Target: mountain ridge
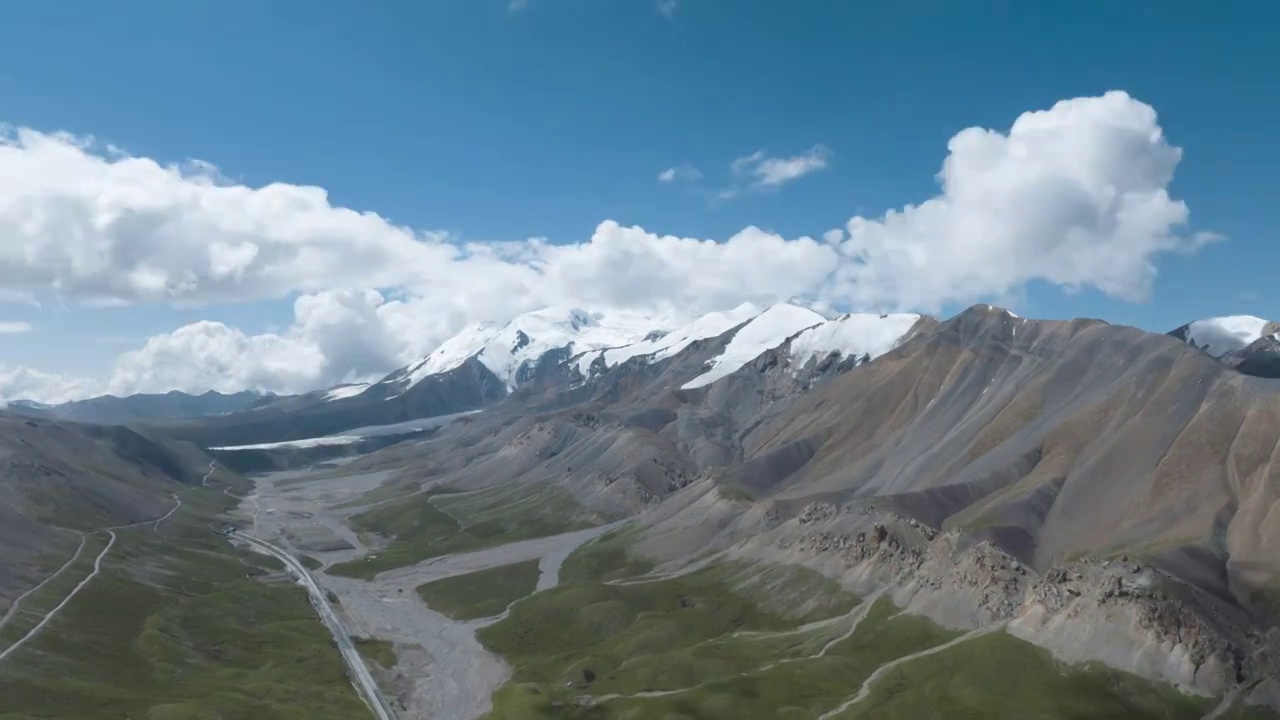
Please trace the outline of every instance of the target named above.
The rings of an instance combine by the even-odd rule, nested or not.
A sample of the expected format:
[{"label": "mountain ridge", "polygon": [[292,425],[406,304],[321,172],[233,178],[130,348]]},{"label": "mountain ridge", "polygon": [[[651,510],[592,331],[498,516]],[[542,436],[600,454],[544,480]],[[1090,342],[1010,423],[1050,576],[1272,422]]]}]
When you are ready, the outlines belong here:
[{"label": "mountain ridge", "polygon": [[[524,336],[523,347],[493,362],[480,361],[507,383],[508,393],[522,384],[521,374],[537,367],[548,354],[566,350],[584,379],[636,355],[660,360],[675,354],[692,342],[719,335],[778,308],[792,308],[798,313],[812,313],[814,326],[794,347],[808,358],[839,350],[846,359],[852,353],[873,357],[891,348],[922,315],[911,313],[846,313],[830,319],[786,302],[765,308],[745,303],[731,310],[712,312],[684,323],[632,315],[618,329],[600,321],[607,315],[569,308],[546,308],[522,315],[507,323],[483,322],[463,329],[421,359],[388,373],[377,381],[341,384],[291,396],[250,390],[227,394],[211,390],[197,394],[175,391],[118,396],[106,395],[54,405],[15,400],[5,404],[9,411],[100,424],[150,423],[193,419],[260,408],[279,402],[283,408],[313,402],[329,402],[357,397],[375,388],[385,401],[397,395],[388,386],[405,393],[420,381],[458,368],[468,358],[496,352],[508,339],[513,346]],[[1263,377],[1280,377],[1280,324],[1251,315],[1208,318],[1188,323],[1168,333],[1245,373]],[[533,319],[546,326],[601,327],[606,338],[596,337],[581,345],[566,330],[550,341],[543,339],[530,349],[528,333],[520,327]],[[780,331],[766,336],[739,365],[777,346],[795,333]],[[869,352],[858,352],[856,345],[865,344]],[[718,376],[710,374],[700,382],[709,382]]]},{"label": "mountain ridge", "polygon": [[[634,316],[620,323],[580,310],[538,310],[500,327],[486,326],[479,337],[469,328],[421,360],[403,367],[366,386],[343,386],[299,396],[286,396],[241,412],[146,425],[157,433],[209,447],[229,447],[313,438],[365,426],[402,423],[414,419],[472,411],[524,390],[587,382],[626,362],[660,362],[684,352],[690,345],[723,337],[723,349],[706,359],[705,367],[685,382],[713,373],[699,383],[729,372],[802,329],[831,321],[810,310],[784,303],[763,309],[746,304],[725,313],[711,313],[669,330],[638,321]],[[757,333],[746,352],[736,352],[732,342],[737,333]],[[547,336],[533,336],[535,325],[547,328]],[[832,351],[848,339],[832,337]]]},{"label": "mountain ridge", "polygon": [[[1280,463],[1280,382],[1244,374],[1178,338],[1094,320],[1031,321],[992,306],[977,305],[943,322],[922,318],[907,339],[870,361],[824,362],[810,356],[804,367],[829,371],[812,378],[794,368],[788,340],[706,387],[684,388],[726,344],[724,337],[690,345],[685,352],[653,363],[630,359],[580,385],[514,393],[468,421],[423,442],[391,447],[352,465],[353,470],[395,468],[401,478],[427,478],[423,487],[471,488],[556,484],[589,509],[616,517],[636,516],[634,553],[672,572],[708,555],[805,565],[864,593],[891,591],[897,603],[957,629],[1001,623],[1071,662],[1097,661],[1206,695],[1227,692],[1241,678],[1261,683],[1280,669]],[[1252,690],[1262,701],[1280,691],[1263,683]]]}]

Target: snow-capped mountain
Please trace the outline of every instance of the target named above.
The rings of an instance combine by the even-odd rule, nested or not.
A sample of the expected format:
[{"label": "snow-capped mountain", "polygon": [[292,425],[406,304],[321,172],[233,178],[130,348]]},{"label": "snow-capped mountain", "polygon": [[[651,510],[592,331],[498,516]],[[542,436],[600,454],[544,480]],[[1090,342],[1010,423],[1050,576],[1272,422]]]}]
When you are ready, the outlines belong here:
[{"label": "snow-capped mountain", "polygon": [[1196,321],[1180,327],[1169,334],[1199,349],[1245,374],[1263,377],[1280,377],[1280,324],[1253,316],[1244,315],[1210,318]]},{"label": "snow-capped mountain", "polygon": [[814,311],[794,305],[783,303],[771,307],[750,320],[735,333],[722,354],[712,360],[706,372],[683,385],[685,390],[704,386],[733,373],[765,352],[778,346],[801,331],[827,324],[827,319]]},{"label": "snow-capped mountain", "polygon": [[[370,385],[347,384],[263,404],[245,412],[213,418],[168,430],[172,436],[213,447],[282,442],[339,434],[352,428],[390,424],[477,410],[525,388],[536,393],[581,390],[592,392],[592,383],[630,360],[640,362],[641,368],[673,361],[666,387],[700,388],[727,377],[772,350],[789,356],[781,367],[804,388],[895,348],[921,318],[916,315],[846,315],[832,320],[804,307],[783,303],[763,309],[746,303],[731,310],[710,313],[683,323],[632,314],[592,312],[580,309],[552,308],[526,313],[504,324],[490,323],[471,326],[441,344],[432,353]],[[648,376],[656,378],[669,370],[658,368]],[[629,370],[619,377],[635,377]]]},{"label": "snow-capped mountain", "polygon": [[599,351],[587,351],[576,357],[579,370],[584,376],[589,376],[591,367],[604,368],[613,367],[634,357],[648,357],[655,362],[675,355],[696,341],[716,337],[761,314],[764,309],[749,303],[745,303],[729,311],[708,313],[669,332],[653,331],[640,341]]},{"label": "snow-capped mountain", "polygon": [[1211,318],[1194,321],[1175,330],[1171,334],[1217,358],[1222,358],[1229,353],[1243,350],[1262,338],[1280,334],[1280,325],[1255,316],[1242,315]]},{"label": "snow-capped mountain", "polygon": [[622,348],[665,335],[671,324],[640,315],[621,313],[609,314],[588,312],[580,309],[549,308],[524,314],[503,325],[489,323],[472,326],[445,342],[424,359],[390,376],[379,384],[394,385],[399,392],[406,392],[428,378],[453,370],[470,358],[475,358],[512,390],[520,386],[549,355],[554,353],[556,361],[563,362],[582,354],[615,348]]},{"label": "snow-capped mountain", "polygon": [[854,358],[856,362],[867,362],[888,352],[901,343],[921,319],[921,315],[912,313],[878,314],[850,313],[805,330],[791,340],[790,349],[793,372],[798,373],[815,359],[820,362],[833,353],[838,353],[842,359]]},{"label": "snow-capped mountain", "polygon": [[[505,324],[485,323],[468,327],[418,362],[389,375],[373,394],[389,399],[409,391],[427,379],[447,373],[473,358],[495,375],[511,391],[523,385],[539,367],[568,364],[584,379],[637,357],[653,363],[672,357],[696,342],[718,337],[739,327],[722,352],[711,361],[705,372],[684,384],[685,389],[699,388],[729,375],[757,357],[791,339],[792,366],[798,371],[815,357],[822,359],[833,353],[862,362],[881,355],[894,347],[922,317],[915,314],[850,314],[831,320],[812,310],[784,302],[765,308],[746,302],[731,310],[708,313],[680,325],[639,315],[594,313],[578,309],[549,308],[522,315]],[[336,397],[364,391],[339,387],[329,394]]]}]

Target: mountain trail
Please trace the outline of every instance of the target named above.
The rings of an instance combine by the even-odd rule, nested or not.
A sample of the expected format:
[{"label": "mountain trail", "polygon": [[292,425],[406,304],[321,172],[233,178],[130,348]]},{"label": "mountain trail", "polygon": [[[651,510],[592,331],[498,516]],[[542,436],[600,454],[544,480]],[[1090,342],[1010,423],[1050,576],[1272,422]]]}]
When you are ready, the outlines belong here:
[{"label": "mountain trail", "polygon": [[61,566],[39,583],[22,594],[14,600],[6,611],[3,617],[0,617],[0,629],[4,628],[18,612],[22,601],[38,591],[58,576],[78,559],[86,543],[86,535],[82,533],[79,536],[79,545],[71,557]]},{"label": "mountain trail", "polygon": [[78,584],[57,606],[50,610],[38,624],[11,645],[0,652],[0,662],[6,658],[38,635],[53,618],[100,573],[102,562],[113,546],[117,537],[114,530],[106,530],[110,538],[108,543],[95,559],[93,571]]},{"label": "mountain trail", "polygon": [[887,673],[897,667],[908,662],[944,651],[959,644],[978,637],[995,632],[1004,630],[1005,623],[1001,622],[990,626],[973,630],[945,643],[890,661],[882,665],[868,677],[864,680],[858,693],[854,697],[832,710],[819,716],[818,720],[831,720],[868,697],[873,686]]}]

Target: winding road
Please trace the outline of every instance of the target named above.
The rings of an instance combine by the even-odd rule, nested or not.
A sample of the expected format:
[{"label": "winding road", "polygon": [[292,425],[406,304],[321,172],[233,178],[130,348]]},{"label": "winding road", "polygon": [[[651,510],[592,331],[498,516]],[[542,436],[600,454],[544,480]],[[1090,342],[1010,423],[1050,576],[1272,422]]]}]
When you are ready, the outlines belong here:
[{"label": "winding road", "polygon": [[63,599],[61,603],[48,612],[40,622],[21,638],[5,649],[0,652],[0,661],[2,661],[33,638],[82,590],[101,572],[101,563],[114,544],[117,536],[113,530],[107,530],[110,540],[95,560],[93,571],[86,577]]},{"label": "winding road", "polygon": [[232,532],[233,537],[248,543],[268,553],[282,561],[293,575],[298,577],[311,597],[313,605],[333,637],[364,699],[379,720],[396,720],[395,712],[383,696],[366,664],[356,648],[341,621],[329,602],[325,594],[304,566],[291,554],[271,544],[241,532]]},{"label": "winding road", "polygon": [[832,720],[869,696],[874,685],[886,674],[901,665],[920,658],[940,653],[968,640],[1005,629],[1006,624],[1002,622],[970,631],[947,642],[887,662],[878,667],[873,673],[864,680],[857,694],[837,707],[820,716],[817,720]]},{"label": "winding road", "polygon": [[[194,488],[171,493],[175,505],[161,517],[128,524],[101,528],[81,534],[80,544],[72,558],[38,585],[30,589],[14,601],[0,620],[0,628],[4,627],[18,611],[21,601],[42,588],[60,574],[78,558],[83,550],[87,536],[99,532],[105,532],[110,536],[107,544],[95,559],[93,571],[80,582],[58,605],[53,608],[28,632],[12,644],[0,652],[0,661],[2,661],[28,642],[35,638],[46,625],[79,593],[100,573],[102,562],[114,545],[117,538],[115,531],[150,525],[158,537],[160,524],[174,515],[182,505],[181,494]],[[205,488],[216,468],[216,460],[213,460],[200,485]]]},{"label": "winding road", "polygon": [[28,590],[14,600],[6,611],[3,617],[0,617],[0,629],[4,628],[17,613],[23,600],[40,590],[57,577],[68,567],[78,559],[85,545],[87,536],[81,532],[79,539],[79,544],[71,558],[37,585]]}]

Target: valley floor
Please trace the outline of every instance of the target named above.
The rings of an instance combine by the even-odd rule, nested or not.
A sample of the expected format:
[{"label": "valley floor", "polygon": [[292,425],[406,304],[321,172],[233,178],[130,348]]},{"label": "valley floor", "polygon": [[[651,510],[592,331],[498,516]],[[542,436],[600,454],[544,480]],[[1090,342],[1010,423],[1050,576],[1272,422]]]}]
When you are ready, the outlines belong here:
[{"label": "valley floor", "polygon": [[[700,718],[705,720],[903,718],[1148,718],[1152,720],[1197,720],[1207,716],[1254,720],[1276,715],[1180,694],[1171,687],[1098,666],[1065,666],[1044,651],[993,626],[969,633],[952,632],[897,608],[885,597],[855,597],[833,581],[800,567],[725,561],[700,563],[682,573],[659,575],[627,553],[628,532],[617,523],[553,533],[554,521],[539,526],[542,537],[532,537],[520,522],[499,523],[502,532],[479,532],[476,526],[495,521],[490,491],[425,493],[393,482],[389,473],[288,472],[261,477],[240,508],[248,532],[306,559],[402,720],[467,720]],[[413,546],[369,532],[375,521],[396,524],[398,534],[419,539]],[[415,508],[388,521],[390,510]]]},{"label": "valley floor", "polygon": [[250,534],[316,560],[320,566],[311,574],[336,600],[335,605],[351,633],[358,638],[390,642],[394,652],[395,666],[379,668],[386,692],[403,720],[464,720],[488,713],[491,695],[509,678],[509,666],[479,643],[475,632],[500,618],[455,620],[426,606],[417,588],[437,581],[529,561],[538,561],[537,591],[557,586],[560,566],[575,548],[612,528],[607,525],[434,558],[381,573],[367,580],[326,573],[335,565],[371,558],[373,562],[384,545],[372,537],[363,537],[347,527],[347,519],[385,501],[360,504],[361,497],[376,490],[389,477],[384,473],[309,479],[306,470],[258,477],[256,489],[241,506]]}]

